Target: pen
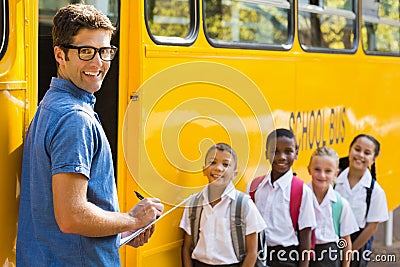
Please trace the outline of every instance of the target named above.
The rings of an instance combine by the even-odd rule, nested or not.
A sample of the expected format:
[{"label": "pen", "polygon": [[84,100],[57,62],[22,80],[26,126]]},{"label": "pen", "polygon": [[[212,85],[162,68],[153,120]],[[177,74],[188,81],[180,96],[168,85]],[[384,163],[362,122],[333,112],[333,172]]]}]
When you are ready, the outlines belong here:
[{"label": "pen", "polygon": [[145,199],[144,198],[144,196],[143,196],[138,192],[134,190],[134,192],[139,200]]},{"label": "pen", "polygon": [[[164,217],[176,209],[181,206],[191,198],[196,195],[194,194],[192,194],[170,209],[155,220],[154,219],[151,223],[144,227],[139,229],[135,232],[127,237],[121,239],[120,242],[120,247],[126,244],[132,240],[144,231]],[[135,191],[134,191],[138,198],[143,197],[141,194]]]}]

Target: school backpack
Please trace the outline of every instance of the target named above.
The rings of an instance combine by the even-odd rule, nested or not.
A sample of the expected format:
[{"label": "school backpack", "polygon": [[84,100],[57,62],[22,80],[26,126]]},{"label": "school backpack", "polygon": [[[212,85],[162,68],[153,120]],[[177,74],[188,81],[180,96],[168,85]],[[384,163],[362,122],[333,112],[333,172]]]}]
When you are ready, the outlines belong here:
[{"label": "school backpack", "polygon": [[[295,176],[294,175],[291,183],[290,202],[290,215],[293,227],[295,231],[296,232],[297,232],[299,215],[301,203],[303,191],[303,186],[304,182],[300,179]],[[263,180],[266,176],[267,175],[263,175],[256,178],[251,182],[249,193],[252,200],[255,202],[255,193],[259,185]]]},{"label": "school backpack", "polygon": [[[234,249],[237,259],[241,262],[244,258],[246,254],[245,241],[246,223],[245,219],[248,212],[248,206],[247,202],[249,197],[243,193],[236,190],[236,195],[235,199],[231,201],[230,208],[230,221],[231,237]],[[191,246],[191,250],[193,251],[199,239],[200,223],[201,214],[202,214],[204,198],[202,192],[199,192],[192,198],[189,204],[189,217],[190,221],[192,242]]]}]

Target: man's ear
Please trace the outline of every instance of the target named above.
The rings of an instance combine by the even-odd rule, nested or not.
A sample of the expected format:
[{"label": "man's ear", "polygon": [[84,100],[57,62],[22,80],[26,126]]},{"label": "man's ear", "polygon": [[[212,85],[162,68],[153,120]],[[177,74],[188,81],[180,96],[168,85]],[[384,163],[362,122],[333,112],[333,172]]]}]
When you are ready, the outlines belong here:
[{"label": "man's ear", "polygon": [[60,65],[64,65],[66,59],[65,58],[66,56],[64,52],[59,46],[55,46],[54,49],[54,54],[56,62]]}]

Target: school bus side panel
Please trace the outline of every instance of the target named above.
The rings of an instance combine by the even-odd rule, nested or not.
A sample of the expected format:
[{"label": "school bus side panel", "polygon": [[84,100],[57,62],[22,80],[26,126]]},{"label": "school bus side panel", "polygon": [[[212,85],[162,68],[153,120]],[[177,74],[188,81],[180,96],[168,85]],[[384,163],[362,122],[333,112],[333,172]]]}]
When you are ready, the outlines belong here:
[{"label": "school bus side panel", "polygon": [[0,255],[0,266],[15,266],[17,224],[18,216],[19,192],[23,143],[26,128],[36,107],[36,68],[37,60],[36,51],[36,14],[37,10],[35,1],[21,1],[9,0],[8,5],[8,12],[6,16],[9,21],[7,49],[0,63],[0,157],[0,167],[2,174],[0,181],[0,242],[1,246]]},{"label": "school bus side panel", "polygon": [[[243,191],[248,181],[258,174],[268,169],[263,150],[267,131],[263,132],[254,127],[245,132],[239,127],[225,131],[211,118],[223,113],[220,109],[214,106],[214,102],[222,103],[229,110],[220,117],[229,126],[240,126],[240,118],[256,117],[249,102],[254,101],[224,86],[231,81],[235,81],[235,77],[227,77],[226,84],[216,85],[206,80],[198,81],[188,84],[174,84],[174,81],[181,81],[183,73],[179,72],[179,66],[190,68],[195,65],[181,65],[189,63],[214,63],[222,66],[221,71],[233,71],[250,78],[258,87],[259,92],[277,109],[293,109],[295,104],[294,83],[294,61],[291,55],[283,58],[281,52],[257,51],[245,56],[240,49],[211,49],[201,29],[195,43],[189,47],[179,46],[157,45],[150,39],[144,23],[144,15],[140,14],[139,19],[132,19],[140,26],[140,31],[134,30],[129,40],[129,59],[122,55],[121,66],[125,66],[129,73],[125,81],[121,81],[121,89],[129,80],[129,89],[135,93],[135,100],[129,104],[136,106],[132,113],[136,115],[131,126],[136,129],[134,134],[128,138],[136,140],[132,148],[136,163],[129,171],[133,173],[133,178],[127,172],[123,187],[124,206],[126,210],[138,202],[132,191],[137,188],[147,196],[158,197],[163,200],[168,212],[179,201],[168,201],[174,197],[181,200],[186,196],[178,196],[180,190],[168,189],[168,183],[182,186],[182,191],[188,192],[185,187],[192,187],[198,191],[208,182],[201,172],[204,162],[204,151],[214,142],[235,143],[235,139],[245,141],[234,148],[239,154],[240,167],[238,180],[238,187]],[[168,266],[175,267],[181,265],[180,255],[183,233],[179,226],[183,208],[178,208],[157,223],[155,232],[148,244],[137,249],[126,248],[126,266]],[[152,87],[145,86],[150,82],[166,72],[171,75],[166,75],[164,82]],[[141,178],[151,181],[151,189],[138,182]],[[169,149],[172,145],[181,153],[182,157],[176,157]],[[128,8],[122,6],[121,27],[124,27],[124,13]],[[186,114],[195,114],[193,120],[185,121]],[[163,177],[167,181],[165,187],[158,177]],[[212,77],[214,74],[211,69],[205,72]],[[250,146],[251,155],[247,158],[247,150]],[[122,60],[129,61],[129,65],[123,65]],[[209,111],[209,116],[204,115],[203,110]],[[139,13],[143,11],[143,7],[139,5]],[[127,102],[133,93],[127,95]],[[249,60],[252,64],[243,64]],[[125,45],[121,42],[121,50]],[[259,114],[271,116],[273,114]]]},{"label": "school bus side panel", "polygon": [[[398,145],[399,136],[398,126],[399,112],[395,110],[397,94],[388,88],[398,83],[400,78],[396,71],[399,63],[397,58],[389,58],[365,56],[361,46],[356,54],[311,53],[303,51],[295,37],[295,45],[288,51],[275,51],[211,47],[205,36],[200,12],[200,29],[194,43],[189,46],[173,45],[157,45],[150,37],[146,28],[143,3],[122,7],[122,31],[130,34],[129,38],[121,37],[121,46],[129,56],[121,56],[121,90],[125,90],[120,112],[120,126],[125,122],[122,118],[128,108],[133,115],[130,126],[135,129],[131,132],[133,163],[131,167],[124,165],[119,173],[119,191],[124,200],[123,207],[127,210],[138,202],[132,191],[139,190],[146,196],[158,197],[165,203],[167,212],[178,202],[170,201],[171,196],[182,199],[177,190],[172,190],[167,183],[175,185],[184,191],[188,188],[200,189],[207,181],[200,170],[204,165],[204,152],[212,142],[222,142],[233,143],[239,157],[239,175],[237,188],[244,191],[247,184],[253,177],[267,172],[269,167],[265,157],[265,139],[268,132],[242,131],[230,128],[235,117],[244,122],[250,117],[247,108],[257,108],[244,95],[236,94],[225,84],[212,84],[205,80],[193,80],[187,83],[177,84],[172,81],[181,81],[183,72],[176,71],[181,65],[196,71],[195,64],[215,63],[248,77],[258,88],[271,110],[270,114],[276,127],[292,128],[295,132],[300,146],[299,158],[292,167],[306,183],[310,180],[307,168],[311,152],[318,146],[327,145],[335,149],[341,157],[346,156],[352,137],[361,132],[371,133],[381,141],[383,149],[378,161],[378,179],[389,197],[389,208],[393,209],[398,205],[400,196],[393,191],[399,171],[395,162],[396,158],[390,150]],[[183,232],[178,228],[183,209],[179,207],[156,224],[156,231],[148,244],[137,249],[126,248],[126,266],[180,266],[180,250]],[[229,109],[220,120],[213,120],[221,111],[213,107],[214,102],[221,103]],[[163,76],[164,82],[152,87],[147,86],[149,82]],[[230,142],[240,135],[246,142],[238,143]],[[129,15],[123,12],[132,11],[139,16]],[[170,151],[171,146],[176,147],[176,154]],[[206,73],[213,77],[212,67]],[[192,119],[184,120],[189,113]],[[201,110],[209,110],[208,116]],[[232,75],[227,80],[236,80]],[[252,152],[246,155],[246,148]],[[124,26],[131,25],[129,31]],[[250,106],[243,106],[243,101]]]},{"label": "school bus side panel", "polygon": [[398,146],[400,138],[399,124],[400,112],[397,108],[398,91],[392,86],[400,81],[399,69],[400,63],[397,57],[365,56],[363,51],[359,50],[355,55],[337,55],[305,53],[301,58],[296,67],[296,97],[297,101],[296,108],[292,114],[286,116],[289,120],[289,126],[294,129],[299,143],[299,158],[296,162],[294,168],[306,180],[310,179],[307,169],[308,162],[312,152],[317,146],[326,145],[335,149],[340,157],[347,157],[350,143],[355,136],[361,133],[367,133],[373,135],[381,144],[381,150],[376,162],[377,180],[386,192],[389,211],[394,209],[400,204],[400,195],[395,191],[400,171],[396,162],[397,158],[393,153],[393,148]]}]

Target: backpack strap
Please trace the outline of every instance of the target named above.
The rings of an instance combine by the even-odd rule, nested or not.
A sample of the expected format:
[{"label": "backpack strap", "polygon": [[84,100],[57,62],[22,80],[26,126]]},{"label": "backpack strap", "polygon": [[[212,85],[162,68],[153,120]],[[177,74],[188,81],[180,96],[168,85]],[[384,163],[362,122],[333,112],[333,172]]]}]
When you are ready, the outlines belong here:
[{"label": "backpack strap", "polygon": [[[372,194],[375,184],[376,180],[376,176],[371,179],[371,183],[369,188],[366,188],[367,193],[366,196],[366,205],[367,205],[365,217],[366,218],[369,212],[370,208]],[[372,250],[372,246],[374,238],[374,236],[372,235],[365,245],[366,249],[367,250],[371,251]]]},{"label": "backpack strap", "polygon": [[252,199],[254,203],[255,201],[255,193],[258,188],[259,185],[263,180],[266,176],[267,175],[262,175],[264,176],[255,177],[257,178],[253,179],[250,185],[249,196],[250,194],[251,199]]},{"label": "backpack strap", "polygon": [[337,201],[336,202],[332,202],[332,214],[335,232],[336,234],[339,238],[341,237],[340,232],[340,222],[342,211],[343,204],[342,203],[342,198],[340,194],[336,191],[334,191],[336,194]]},{"label": "backpack strap", "polygon": [[246,254],[245,238],[246,234],[246,227],[245,218],[247,213],[247,209],[248,205],[247,206],[248,197],[243,193],[236,190],[236,196],[235,200],[232,200],[230,207],[231,213],[230,218],[231,232],[231,236],[234,249],[237,259],[241,262],[244,258]]},{"label": "backpack strap", "polygon": [[367,205],[365,217],[367,217],[367,216],[370,208],[372,192],[373,191],[376,180],[377,179],[372,178],[371,181],[370,187],[368,188],[366,188],[366,203]]},{"label": "backpack strap", "polygon": [[[236,190],[236,196],[235,200],[232,200],[230,207],[230,220],[231,236],[234,249],[236,255],[238,260],[241,261],[243,260],[246,254],[245,239],[246,226],[245,219],[248,212],[248,207],[247,202],[249,197],[243,193]],[[192,242],[191,245],[191,250],[193,251],[198,242],[199,238],[200,226],[200,221],[203,208],[203,196],[201,191],[196,196],[192,198],[189,204],[189,216],[191,228],[191,237]]]},{"label": "backpack strap", "polygon": [[[303,190],[303,186],[304,182],[300,179],[295,176],[294,175],[292,181],[291,185],[290,202],[290,214],[294,230],[297,231],[297,227],[300,210],[301,203]],[[252,180],[250,187],[249,193],[252,200],[255,202],[255,193],[259,185],[266,176],[267,175],[263,175],[256,178]]]},{"label": "backpack strap", "polygon": [[294,230],[297,231],[298,229],[298,220],[300,211],[301,201],[302,201],[303,187],[304,182],[300,179],[295,176],[293,176],[292,183],[291,182],[290,203],[290,214]]},{"label": "backpack strap", "polygon": [[[298,229],[298,221],[302,199],[304,181],[300,179],[295,176],[294,175],[291,183],[290,200],[290,215],[293,227],[296,233]],[[260,176],[252,180],[250,187],[249,194],[254,203],[255,201],[255,193],[259,185],[263,180],[266,176],[265,174],[264,176]],[[315,243],[315,237],[314,239],[314,245]],[[313,244],[312,247],[314,247]]]},{"label": "backpack strap", "polygon": [[[195,247],[197,244],[199,237],[200,225],[200,221],[201,215],[203,208],[203,197],[202,192],[200,192],[191,199],[189,203],[189,215],[191,230],[191,250],[193,251]],[[201,204],[199,207],[199,203]]]}]

